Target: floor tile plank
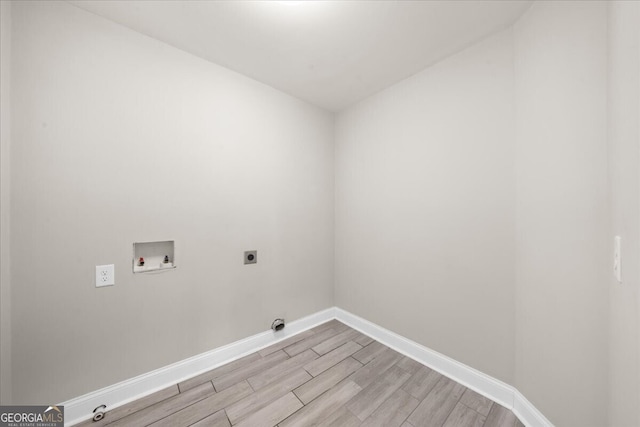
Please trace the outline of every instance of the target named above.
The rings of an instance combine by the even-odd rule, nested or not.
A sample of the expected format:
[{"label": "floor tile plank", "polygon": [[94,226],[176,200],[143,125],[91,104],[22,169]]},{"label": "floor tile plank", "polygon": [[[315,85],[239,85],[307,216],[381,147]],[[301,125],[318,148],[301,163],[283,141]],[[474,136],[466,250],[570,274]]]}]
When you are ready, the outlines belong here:
[{"label": "floor tile plank", "polygon": [[307,350],[297,355],[282,361],[269,368],[264,370],[253,376],[248,378],[248,381],[252,388],[257,391],[274,381],[301,367],[318,358],[317,354],[311,350]]},{"label": "floor tile plank", "polygon": [[402,389],[398,389],[362,423],[362,427],[400,427],[409,415],[413,412],[420,402]]},{"label": "floor tile plank", "polygon": [[416,427],[427,427],[435,425],[442,425],[458,402],[465,390],[465,387],[446,377],[442,377],[428,395],[419,405],[413,413],[409,416],[408,421]]},{"label": "floor tile plank", "polygon": [[304,367],[305,370],[315,377],[353,354],[362,348],[361,346],[352,341],[348,341],[348,342],[311,362],[307,363]]},{"label": "floor tile plank", "polygon": [[487,417],[485,421],[484,427],[516,427],[518,420],[514,413],[498,404],[494,403],[491,408]]},{"label": "floor tile plank", "polygon": [[485,416],[488,415],[494,402],[472,390],[467,389],[461,397],[460,402],[471,409]]},{"label": "floor tile plank", "polygon": [[364,388],[373,382],[377,377],[385,372],[401,359],[402,355],[388,348],[387,349],[362,368],[355,372],[350,378],[359,385]]},{"label": "floor tile plank", "polygon": [[231,425],[226,415],[224,410],[221,410],[201,420],[196,423],[191,425],[191,427],[230,427]]},{"label": "floor tile plank", "polygon": [[292,392],[286,394],[270,404],[249,416],[236,425],[239,427],[272,427],[303,407],[303,405]]},{"label": "floor tile plank", "polygon": [[250,364],[230,372],[212,380],[213,384],[217,392],[221,391],[247,379],[266,369],[270,368],[289,358],[289,357],[284,351],[280,350],[265,357],[257,360]]},{"label": "floor tile plank", "polygon": [[257,352],[263,357],[296,343],[315,334],[316,332],[312,330],[307,330],[276,343]]},{"label": "floor tile plank", "polygon": [[458,402],[449,416],[443,425],[443,427],[483,427],[486,417],[463,404]]},{"label": "floor tile plank", "polygon": [[440,380],[443,376],[437,372],[425,366],[424,366],[416,372],[407,382],[402,388],[421,402],[424,399]]},{"label": "floor tile plank", "polygon": [[348,326],[336,319],[331,320],[314,327],[311,329],[314,333],[318,333],[330,329],[332,329],[338,333],[350,328]]},{"label": "floor tile plank", "polygon": [[360,362],[364,364],[368,363],[383,352],[388,349],[388,347],[376,341],[374,341],[356,353],[353,357]]},{"label": "floor tile plank", "polygon": [[246,356],[206,372],[197,376],[181,382],[178,385],[181,393],[196,386],[219,377],[240,368],[251,364],[260,359],[262,357],[257,353],[253,353]]},{"label": "floor tile plank", "polygon": [[[165,427],[188,426],[206,418],[210,415],[219,411],[252,393],[250,385],[245,380],[233,386],[199,401],[152,424],[153,427]],[[136,425],[148,425],[146,424],[133,424]]]},{"label": "floor tile plank", "polygon": [[397,366],[409,373],[413,375],[414,374],[424,366],[420,363],[408,357],[404,356],[397,364]]},{"label": "floor tile plank", "polygon": [[362,388],[352,381],[347,379],[329,390],[319,397],[306,405],[288,418],[278,425],[281,427],[305,427],[320,423],[330,416],[337,408],[343,405],[356,395]]},{"label": "floor tile plank", "polygon": [[302,369],[298,369],[282,378],[278,381],[274,382],[231,405],[226,407],[226,412],[232,424],[236,424],[245,417],[258,410],[266,406],[270,403],[305,383],[313,377]]},{"label": "floor tile plank", "polygon": [[357,331],[352,329],[348,329],[318,344],[311,349],[320,355],[323,355],[337,348],[345,343],[354,339],[362,335]]},{"label": "floor tile plank", "polygon": [[350,411],[343,406],[338,409],[339,410],[334,411],[331,415],[319,424],[318,423],[317,427],[357,427],[361,425],[361,421]]},{"label": "floor tile plank", "polygon": [[294,356],[305,351],[326,340],[336,335],[337,333],[333,328],[327,329],[317,333],[301,341],[284,348],[284,351],[290,356]]},{"label": "floor tile plank", "polygon": [[168,399],[147,407],[130,415],[112,423],[108,426],[113,427],[137,425],[148,425],[159,420],[212,395],[216,393],[211,382],[206,382]]},{"label": "floor tile plank", "polygon": [[373,342],[374,342],[374,339],[364,334],[362,334],[353,341],[355,342],[363,347],[367,346]]},{"label": "floor tile plank", "polygon": [[303,403],[307,404],[326,391],[338,384],[350,375],[362,367],[362,364],[350,357],[349,357],[301,386],[295,389],[294,392]]},{"label": "floor tile plank", "polygon": [[409,379],[410,374],[401,369],[396,366],[393,366],[365,388],[345,406],[362,421],[369,417],[377,408]]}]

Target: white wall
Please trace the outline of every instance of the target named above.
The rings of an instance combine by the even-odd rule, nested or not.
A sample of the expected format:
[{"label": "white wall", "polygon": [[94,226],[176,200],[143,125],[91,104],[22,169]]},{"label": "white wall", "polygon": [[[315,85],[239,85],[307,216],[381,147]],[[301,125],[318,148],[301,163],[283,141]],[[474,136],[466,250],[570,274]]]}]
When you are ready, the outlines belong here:
[{"label": "white wall", "polygon": [[[610,254],[607,158],[607,4],[602,2],[542,2],[534,5],[510,32],[491,38],[341,113],[337,119],[336,144],[336,304],[514,385],[556,425],[602,426],[608,423],[608,389],[625,382],[621,395],[637,377],[632,370],[630,379],[608,379]],[[622,407],[636,404],[634,393],[615,405]],[[637,178],[624,192],[636,192]],[[620,346],[626,331],[613,341]],[[637,361],[634,351],[624,358]],[[633,340],[623,347],[638,348]],[[638,221],[632,210],[624,214]],[[633,257],[633,245],[626,250]]]},{"label": "white wall", "polygon": [[515,276],[514,148],[513,139],[514,110],[512,33],[506,30],[340,113],[336,125],[336,305],[507,382],[513,381],[515,340],[514,286]]},{"label": "white wall", "polygon": [[10,204],[10,104],[11,12],[11,3],[2,1],[0,5],[0,404],[9,404],[11,400],[12,375],[11,366],[11,305],[10,272],[10,225],[9,220]]},{"label": "white wall", "polygon": [[640,5],[636,2],[609,2],[609,114],[608,118],[609,132],[609,180],[610,184],[612,224],[611,236],[618,235],[622,237],[622,284],[618,284],[613,275],[609,275],[610,320],[609,373],[610,377],[609,400],[609,426],[640,425],[638,402],[640,401],[639,387],[638,316],[638,288],[640,284],[640,210],[639,206],[640,186],[639,152],[640,144],[639,120],[640,62]]},{"label": "white wall", "polygon": [[[134,32],[62,2],[15,2],[13,9],[13,62],[12,101],[12,218],[13,400],[22,404],[62,401],[268,329],[272,320],[280,315],[292,320],[333,305],[333,116],[259,83]],[[176,240],[178,270],[162,274],[135,275],[130,271],[133,241]],[[94,265],[115,263],[116,286],[94,289]],[[242,265],[242,250],[257,249],[259,262],[251,267]]]},{"label": "white wall", "polygon": [[607,7],[605,2],[581,2],[537,2],[515,26],[516,139],[517,205],[516,370],[515,386],[557,426],[607,426],[608,296],[611,240],[608,235],[607,150]]}]

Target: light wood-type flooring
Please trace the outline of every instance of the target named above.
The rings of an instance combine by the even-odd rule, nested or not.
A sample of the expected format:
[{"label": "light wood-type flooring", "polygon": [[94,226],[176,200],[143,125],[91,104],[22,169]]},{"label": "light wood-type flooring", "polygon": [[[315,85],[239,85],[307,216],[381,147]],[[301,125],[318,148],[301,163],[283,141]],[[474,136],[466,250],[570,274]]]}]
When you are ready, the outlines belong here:
[{"label": "light wood-type flooring", "polygon": [[272,427],[316,426],[445,427],[523,427],[512,412],[456,382],[354,330],[334,319],[254,353],[108,412],[101,422],[84,421],[81,426],[117,426]]}]

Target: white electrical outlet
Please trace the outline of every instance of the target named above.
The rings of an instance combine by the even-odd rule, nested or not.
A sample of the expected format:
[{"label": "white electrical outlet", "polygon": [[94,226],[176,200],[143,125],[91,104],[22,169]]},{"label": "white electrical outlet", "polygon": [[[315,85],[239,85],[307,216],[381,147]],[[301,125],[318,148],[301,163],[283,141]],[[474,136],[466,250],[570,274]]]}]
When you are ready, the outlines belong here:
[{"label": "white electrical outlet", "polygon": [[95,287],[113,286],[115,283],[115,268],[113,264],[108,265],[104,265],[96,266],[96,280]]},{"label": "white electrical outlet", "polygon": [[614,276],[619,283],[622,283],[621,276],[621,240],[620,236],[615,236],[614,241],[614,263],[613,268]]}]

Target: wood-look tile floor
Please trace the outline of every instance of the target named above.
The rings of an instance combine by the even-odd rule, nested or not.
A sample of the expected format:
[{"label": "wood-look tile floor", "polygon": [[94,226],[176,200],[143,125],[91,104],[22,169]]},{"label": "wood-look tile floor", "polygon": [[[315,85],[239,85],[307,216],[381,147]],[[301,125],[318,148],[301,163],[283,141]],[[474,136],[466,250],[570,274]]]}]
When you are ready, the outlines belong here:
[{"label": "wood-look tile floor", "polygon": [[419,363],[406,357],[337,321],[333,320],[247,356],[108,412],[101,422],[86,421],[80,426],[165,426],[230,427],[356,426],[405,427],[523,427],[511,411]]}]

